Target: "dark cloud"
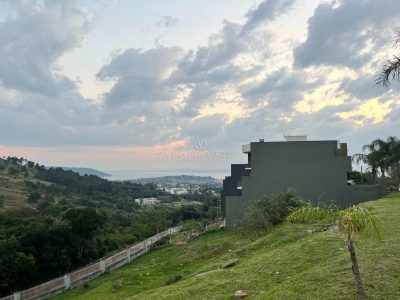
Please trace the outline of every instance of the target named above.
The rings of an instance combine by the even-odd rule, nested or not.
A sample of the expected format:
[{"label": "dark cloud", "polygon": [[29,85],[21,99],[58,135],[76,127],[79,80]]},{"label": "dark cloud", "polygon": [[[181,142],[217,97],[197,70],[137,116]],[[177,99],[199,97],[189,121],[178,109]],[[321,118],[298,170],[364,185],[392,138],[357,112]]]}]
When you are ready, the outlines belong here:
[{"label": "dark cloud", "polygon": [[308,35],[306,41],[299,46],[294,50],[295,64],[301,67],[305,67],[313,65],[335,65],[346,66],[352,68],[360,68],[364,63],[369,63],[378,49],[383,47],[389,38],[385,33],[385,28],[390,28],[400,20],[399,4],[397,0],[389,0],[383,2],[379,0],[363,1],[342,1],[340,5],[336,7],[331,4],[322,4],[317,7],[313,16],[309,19],[308,26]]},{"label": "dark cloud", "polygon": [[238,37],[241,27],[240,25],[226,21],[224,21],[223,29],[217,34],[210,37],[208,45],[201,47],[194,51],[190,51],[179,63],[177,72],[173,75],[172,79],[176,82],[197,82],[206,79],[208,74],[216,69],[229,64],[238,54],[246,51],[247,47],[246,42]]},{"label": "dark cloud", "polygon": [[245,34],[257,27],[261,24],[265,22],[274,20],[275,18],[288,11],[294,4],[297,0],[278,0],[280,1],[272,0],[267,0],[259,4],[257,8],[246,13],[247,22],[244,25],[242,29],[241,34]]},{"label": "dark cloud", "polygon": [[101,80],[117,80],[109,93],[104,96],[108,104],[122,104],[128,102],[133,102],[164,101],[171,100],[175,94],[173,86],[168,86],[166,81],[172,68],[176,63],[181,51],[177,48],[168,48],[161,47],[144,51],[137,49],[129,49],[111,59],[109,63],[101,68],[97,76]]},{"label": "dark cloud", "polygon": [[22,91],[42,93],[48,95],[56,95],[65,89],[74,88],[74,82],[56,72],[55,67],[56,60],[63,54],[80,45],[83,41],[91,26],[90,18],[85,12],[74,5],[73,1],[46,1],[39,6],[39,1],[10,1],[10,8],[13,12],[0,25],[0,82],[6,87]]},{"label": "dark cloud", "polygon": [[252,86],[243,92],[243,96],[252,104],[256,104],[263,101],[267,101],[272,106],[284,108],[289,108],[298,101],[302,100],[302,95],[308,91],[315,88],[322,83],[322,80],[309,79],[309,73],[299,70],[292,71],[285,68],[276,71],[269,75],[260,83]]},{"label": "dark cloud", "polygon": [[374,83],[375,77],[368,74],[363,74],[362,76],[354,80],[348,79],[347,78],[343,80],[339,88],[339,89],[344,91],[359,99],[363,99],[364,100],[373,98],[379,96],[380,92]]}]

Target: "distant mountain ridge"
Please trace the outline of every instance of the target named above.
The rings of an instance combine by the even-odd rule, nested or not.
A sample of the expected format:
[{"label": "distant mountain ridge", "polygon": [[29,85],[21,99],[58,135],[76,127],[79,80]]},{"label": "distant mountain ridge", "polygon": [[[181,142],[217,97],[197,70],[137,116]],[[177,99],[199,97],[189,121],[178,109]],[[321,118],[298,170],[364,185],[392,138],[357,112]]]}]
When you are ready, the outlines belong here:
[{"label": "distant mountain ridge", "polygon": [[76,167],[61,167],[63,170],[76,172],[77,173],[82,176],[85,175],[94,175],[100,177],[109,177],[113,175],[94,169],[90,168]]},{"label": "distant mountain ridge", "polygon": [[130,180],[130,182],[135,183],[140,183],[145,184],[149,183],[156,184],[188,184],[205,185],[214,187],[218,187],[222,186],[222,180],[214,178],[210,176],[204,176],[182,175],[178,175],[176,176],[165,176],[150,178],[142,178]]}]

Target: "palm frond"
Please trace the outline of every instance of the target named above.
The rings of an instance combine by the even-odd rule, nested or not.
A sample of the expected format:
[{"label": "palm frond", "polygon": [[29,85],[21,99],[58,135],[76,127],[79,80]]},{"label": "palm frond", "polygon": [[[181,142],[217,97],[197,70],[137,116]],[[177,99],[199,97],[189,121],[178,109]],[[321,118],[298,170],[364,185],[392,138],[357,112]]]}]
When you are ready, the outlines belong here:
[{"label": "palm frond", "polygon": [[362,162],[366,163],[367,159],[367,158],[366,154],[360,153],[356,154],[355,153],[352,157],[352,161],[357,163],[358,165],[361,161]]},{"label": "palm frond", "polygon": [[324,207],[318,206],[314,207],[311,202],[309,202],[304,206],[299,208],[291,209],[291,213],[287,216],[286,221],[288,223],[297,223],[312,222],[317,220],[321,220],[326,218],[334,216],[334,209],[332,206]]},{"label": "palm frond", "polygon": [[339,231],[349,236],[353,236],[354,234],[358,234],[366,238],[374,238],[381,239],[383,230],[382,229],[382,223],[379,218],[371,214],[368,209],[358,206],[354,206],[354,205],[344,210],[338,211],[337,214],[338,214],[337,223]]},{"label": "palm frond", "polygon": [[394,56],[392,60],[388,59],[386,63],[381,70],[381,71],[376,77],[375,84],[382,87],[386,88],[390,86],[390,82],[391,80],[395,80],[399,81],[400,79],[400,59],[398,56]]}]

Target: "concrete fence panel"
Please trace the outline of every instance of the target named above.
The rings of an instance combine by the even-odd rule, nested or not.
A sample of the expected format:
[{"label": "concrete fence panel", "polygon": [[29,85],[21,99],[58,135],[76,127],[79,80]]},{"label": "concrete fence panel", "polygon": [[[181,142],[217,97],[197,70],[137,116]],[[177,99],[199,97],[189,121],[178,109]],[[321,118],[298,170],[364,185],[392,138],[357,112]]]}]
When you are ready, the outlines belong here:
[{"label": "concrete fence panel", "polygon": [[42,284],[20,292],[16,292],[12,295],[0,298],[0,300],[20,300],[43,299],[59,294],[68,289],[77,287],[97,277],[102,274],[107,270],[112,270],[120,267],[128,263],[138,257],[146,253],[154,243],[158,241],[163,237],[174,234],[181,230],[181,226],[178,226],[167,230],[119,252],[103,258],[96,262],[52,280]]},{"label": "concrete fence panel", "polygon": [[101,274],[100,263],[101,262],[97,262],[92,264],[73,272],[69,273],[70,279],[70,287],[67,288],[72,288],[80,285],[96,277]]},{"label": "concrete fence panel", "polygon": [[58,293],[64,289],[64,276],[60,277],[42,284],[26,290],[20,292],[20,298],[21,300],[30,299],[38,299],[45,298],[49,297]]}]

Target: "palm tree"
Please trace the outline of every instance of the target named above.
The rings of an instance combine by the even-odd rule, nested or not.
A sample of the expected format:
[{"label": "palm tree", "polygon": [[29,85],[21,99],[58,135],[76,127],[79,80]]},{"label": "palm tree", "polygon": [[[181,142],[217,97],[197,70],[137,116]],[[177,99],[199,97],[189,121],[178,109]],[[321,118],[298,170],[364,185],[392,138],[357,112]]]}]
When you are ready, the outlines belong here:
[{"label": "palm tree", "polygon": [[[376,85],[381,86],[386,88],[389,87],[390,83],[391,80],[395,80],[400,81],[400,57],[395,55],[394,55],[392,59],[388,59],[386,63],[381,70],[381,71],[377,76],[375,81]],[[400,32],[398,32],[396,38],[394,42],[394,46],[396,47],[400,45]]]},{"label": "palm tree", "polygon": [[378,155],[374,152],[372,152],[367,154],[361,153],[360,153],[353,155],[352,160],[358,164],[362,162],[363,163],[364,163],[370,167],[374,182],[375,184],[376,182],[377,174],[379,165],[378,164]]},{"label": "palm tree", "polygon": [[371,152],[376,152],[377,159],[377,163],[379,167],[381,174],[381,178],[384,179],[385,177],[385,172],[387,172],[389,168],[390,164],[391,149],[391,145],[388,138],[387,142],[381,139],[376,139],[369,144],[364,146],[362,150],[368,150]]},{"label": "palm tree", "polygon": [[381,231],[380,220],[374,216],[365,208],[354,205],[344,210],[337,210],[332,207],[313,207],[310,202],[308,205],[297,209],[292,210],[291,214],[286,219],[287,222],[292,223],[296,223],[312,221],[324,219],[330,217],[334,219],[334,228],[341,234],[345,235],[347,239],[347,243],[352,265],[352,271],[355,279],[357,295],[365,296],[361,274],[357,259],[354,241],[354,237],[356,234],[360,234],[368,238],[374,237],[381,238]]},{"label": "palm tree", "polygon": [[386,142],[388,150],[388,155],[387,160],[388,168],[390,168],[395,178],[395,179],[397,190],[399,190],[400,178],[400,139],[396,137],[392,136],[388,137]]}]

